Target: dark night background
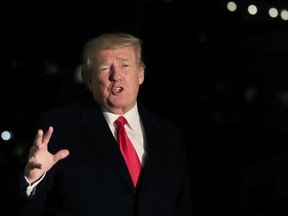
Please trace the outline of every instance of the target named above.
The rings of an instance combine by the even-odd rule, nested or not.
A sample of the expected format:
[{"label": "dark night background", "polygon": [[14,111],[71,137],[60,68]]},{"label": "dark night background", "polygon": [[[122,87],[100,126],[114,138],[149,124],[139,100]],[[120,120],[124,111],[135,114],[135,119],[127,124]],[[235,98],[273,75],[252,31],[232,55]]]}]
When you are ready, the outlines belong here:
[{"label": "dark night background", "polygon": [[[288,121],[288,21],[268,17],[267,8],[272,7],[288,9],[288,1],[239,0],[238,11],[233,13],[226,10],[226,0],[199,0],[189,1],[173,0],[167,1],[132,0],[110,1],[62,3],[44,2],[31,5],[13,2],[2,8],[1,21],[1,35],[2,68],[0,83],[1,110],[0,132],[7,130],[13,132],[13,138],[8,141],[0,140],[1,185],[5,187],[5,180],[13,173],[34,119],[42,111],[65,104],[77,102],[87,94],[81,83],[75,81],[75,72],[80,62],[82,44],[94,36],[107,31],[124,31],[135,34],[144,40],[144,59],[147,67],[145,81],[141,88],[139,97],[148,109],[171,120],[182,128],[187,138],[188,157],[191,176],[194,216],[199,216],[215,214],[228,215],[288,215],[288,154],[287,143]],[[251,2],[258,6],[258,14],[252,16],[247,13],[247,7]]]}]

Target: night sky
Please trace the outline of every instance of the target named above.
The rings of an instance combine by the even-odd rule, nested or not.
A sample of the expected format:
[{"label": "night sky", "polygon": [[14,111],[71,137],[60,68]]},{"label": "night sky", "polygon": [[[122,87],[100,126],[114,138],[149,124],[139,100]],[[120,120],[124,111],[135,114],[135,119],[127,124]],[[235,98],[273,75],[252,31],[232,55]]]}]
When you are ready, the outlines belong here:
[{"label": "night sky", "polygon": [[[284,215],[288,210],[281,204],[288,200],[287,153],[288,109],[288,21],[268,17],[266,9],[271,6],[288,9],[288,1],[239,1],[239,11],[233,13],[226,10],[226,1],[147,1],[127,1],[97,1],[93,3],[78,2],[65,5],[51,2],[44,2],[31,5],[13,2],[2,8],[6,13],[1,15],[1,61],[2,69],[0,82],[1,110],[0,129],[11,131],[14,136],[10,141],[0,140],[1,149],[0,162],[6,176],[11,174],[16,166],[19,155],[31,128],[34,118],[43,111],[66,104],[77,102],[88,94],[81,83],[75,81],[75,72],[80,63],[82,45],[89,39],[103,32],[118,31],[126,31],[142,38],[144,42],[143,55],[147,67],[145,81],[141,88],[139,97],[149,110],[169,119],[182,128],[186,135],[192,187],[194,215],[209,215],[216,213],[223,215],[264,215],[263,211],[272,215]],[[254,16],[248,15],[246,7],[250,2],[259,6],[259,13]]]}]

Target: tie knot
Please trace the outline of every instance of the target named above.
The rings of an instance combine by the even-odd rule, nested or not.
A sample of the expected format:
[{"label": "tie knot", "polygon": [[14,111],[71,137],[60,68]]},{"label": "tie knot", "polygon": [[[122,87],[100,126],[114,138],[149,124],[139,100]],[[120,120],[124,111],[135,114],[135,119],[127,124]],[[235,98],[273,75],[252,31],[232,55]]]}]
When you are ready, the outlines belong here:
[{"label": "tie knot", "polygon": [[128,121],[124,118],[126,117],[120,116],[115,120],[115,123],[118,128],[119,126],[123,127],[127,122]]}]

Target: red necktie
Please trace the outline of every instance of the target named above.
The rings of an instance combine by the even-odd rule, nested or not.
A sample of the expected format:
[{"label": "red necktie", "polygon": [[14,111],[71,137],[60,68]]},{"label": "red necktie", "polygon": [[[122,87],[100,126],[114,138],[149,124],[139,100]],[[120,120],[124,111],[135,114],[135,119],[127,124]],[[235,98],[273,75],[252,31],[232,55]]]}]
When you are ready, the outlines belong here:
[{"label": "red necktie", "polygon": [[115,121],[116,127],[116,134],[120,147],[120,149],[124,158],[134,185],[136,188],[136,186],[141,168],[141,164],[139,160],[138,156],[133,146],[133,145],[128,137],[125,129],[124,126],[127,122],[127,120],[122,116],[121,116]]}]

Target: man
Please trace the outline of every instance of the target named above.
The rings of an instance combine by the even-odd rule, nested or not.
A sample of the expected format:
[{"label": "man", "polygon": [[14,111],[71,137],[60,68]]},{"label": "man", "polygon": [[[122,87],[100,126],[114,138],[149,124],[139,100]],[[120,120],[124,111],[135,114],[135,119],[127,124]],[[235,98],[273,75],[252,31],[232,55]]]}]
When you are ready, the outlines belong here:
[{"label": "man", "polygon": [[[123,33],[106,33],[88,42],[84,47],[82,71],[83,82],[91,93],[92,100],[84,104],[65,106],[42,114],[35,125],[36,130],[36,136],[24,157],[23,167],[20,171],[19,183],[13,195],[15,199],[16,215],[49,215],[120,216],[191,216],[191,202],[189,180],[187,166],[184,135],[177,127],[165,120],[150,113],[137,99],[139,89],[144,80],[145,65],[142,59],[142,41],[135,36]],[[127,121],[125,128],[130,139],[137,154],[137,158],[140,163],[140,173],[137,177],[134,185],[125,161],[119,147],[115,120],[122,115]],[[136,162],[132,162],[132,167],[136,166]]]}]

